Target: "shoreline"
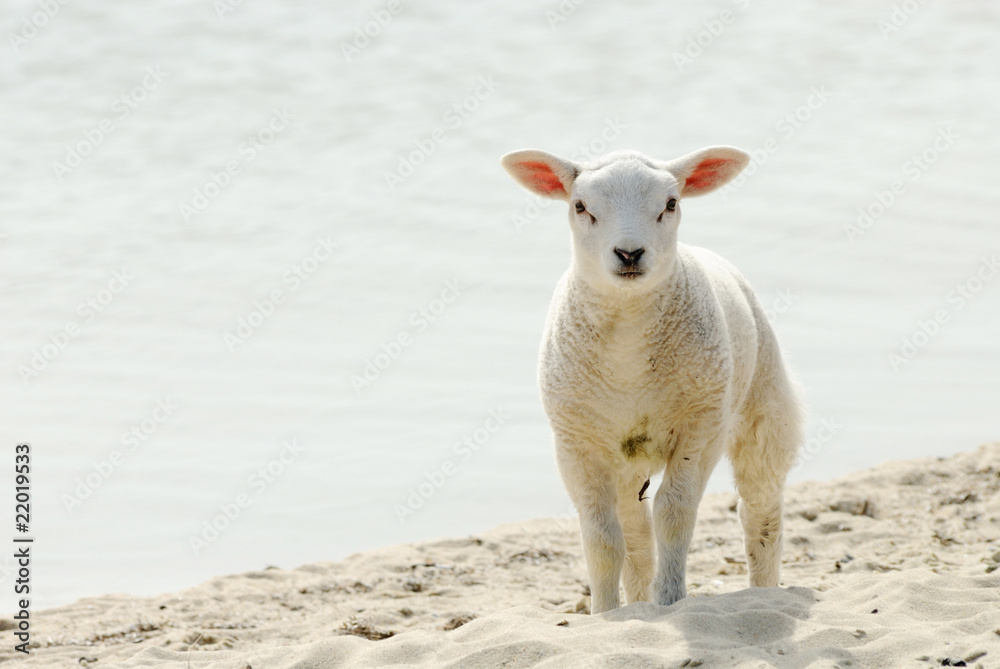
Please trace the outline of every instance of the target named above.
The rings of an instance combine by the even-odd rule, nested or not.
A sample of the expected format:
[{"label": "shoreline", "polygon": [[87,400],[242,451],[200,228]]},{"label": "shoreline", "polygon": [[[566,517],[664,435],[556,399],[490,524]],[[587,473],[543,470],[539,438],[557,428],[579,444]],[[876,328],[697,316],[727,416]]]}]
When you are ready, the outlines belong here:
[{"label": "shoreline", "polygon": [[[116,593],[32,613],[32,654],[13,652],[12,619],[0,619],[0,661],[17,658],[24,666],[297,666],[289,658],[317,662],[316,666],[371,666],[374,657],[401,662],[411,655],[418,666],[495,666],[537,645],[539,661],[517,666],[588,666],[602,656],[630,652],[621,635],[639,634],[635,654],[668,663],[686,659],[720,663],[721,654],[732,654],[730,666],[763,660],[800,666],[809,653],[832,663],[821,666],[941,666],[937,659],[972,659],[967,666],[1000,664],[1000,441],[945,458],[894,461],[832,481],[796,483],[785,490],[785,536],[781,588],[748,590],[735,493],[706,494],[700,509],[687,566],[688,598],[669,608],[640,603],[592,618],[576,518],[530,520],[467,536],[376,549],[340,560],[222,576],[177,593],[140,598]],[[559,635],[583,628],[592,649],[558,643]],[[680,633],[685,644],[666,642]]]}]

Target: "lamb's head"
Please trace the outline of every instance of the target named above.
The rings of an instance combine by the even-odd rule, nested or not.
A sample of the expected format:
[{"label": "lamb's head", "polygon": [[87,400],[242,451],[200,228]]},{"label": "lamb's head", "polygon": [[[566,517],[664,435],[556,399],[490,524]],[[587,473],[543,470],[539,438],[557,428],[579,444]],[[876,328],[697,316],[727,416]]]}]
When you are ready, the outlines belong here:
[{"label": "lamb's head", "polygon": [[681,216],[680,199],[707,193],[727,183],[741,172],[750,159],[746,153],[733,147],[718,146],[707,148],[668,162],[656,161],[636,152],[617,152],[589,164],[579,164],[539,150],[522,150],[503,155],[502,166],[522,185],[538,195],[570,202],[569,217],[573,240],[573,269],[579,277],[601,291],[640,290],[664,279],[672,270],[676,256],[677,230]]}]

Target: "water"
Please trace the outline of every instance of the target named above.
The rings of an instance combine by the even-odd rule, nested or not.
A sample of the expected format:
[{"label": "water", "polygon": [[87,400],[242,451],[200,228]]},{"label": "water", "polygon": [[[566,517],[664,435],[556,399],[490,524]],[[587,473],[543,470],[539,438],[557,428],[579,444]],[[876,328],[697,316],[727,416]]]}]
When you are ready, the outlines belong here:
[{"label": "water", "polygon": [[[30,441],[33,447],[33,604],[46,607],[105,592],[157,593],[184,588],[216,574],[334,559],[375,546],[481,531],[498,523],[568,513],[535,387],[536,352],[549,296],[570,255],[563,203],[541,208],[499,169],[500,154],[531,146],[573,157],[582,145],[634,148],[665,159],[720,142],[755,151],[761,165],[738,188],[685,203],[682,240],[715,249],[744,270],[766,305],[810,405],[810,456],[792,479],[829,478],[885,460],[958,452],[998,437],[1000,282],[974,279],[980,265],[1000,250],[996,173],[1000,15],[992,3],[926,4],[884,38],[878,24],[893,14],[891,2],[639,3],[624,10],[598,1],[578,5],[520,2],[408,3],[348,62],[343,49],[386,3],[241,3],[220,17],[210,2],[123,4],[67,3],[33,36],[0,56],[0,254],[4,323],[0,408],[4,442]],[[901,191],[852,242],[844,228],[896,181]],[[25,30],[22,19],[40,11],[34,2],[7,2],[3,35]],[[371,384],[357,389],[350,379],[387,350],[397,354]],[[888,356],[907,338],[923,344],[895,370]],[[80,328],[51,359],[50,337],[71,323]],[[691,38],[708,44],[689,62],[674,60]],[[227,512],[234,518],[215,539],[204,524]],[[400,178],[400,159],[417,151],[420,164]],[[729,490],[728,473],[720,468],[710,489]],[[927,150],[926,170],[906,163]],[[399,520],[412,495],[421,508]],[[956,285],[971,291],[959,309]],[[927,325],[942,310],[945,324]]]}]

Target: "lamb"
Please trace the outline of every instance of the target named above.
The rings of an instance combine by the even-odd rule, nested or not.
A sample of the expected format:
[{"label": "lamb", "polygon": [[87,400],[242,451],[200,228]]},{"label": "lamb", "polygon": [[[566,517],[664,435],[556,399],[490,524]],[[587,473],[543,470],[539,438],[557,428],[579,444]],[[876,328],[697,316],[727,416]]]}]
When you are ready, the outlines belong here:
[{"label": "lamb", "polygon": [[[541,196],[568,201],[573,260],[554,292],[541,347],[538,373],[542,400],[554,434],[557,461],[564,484],[578,512],[594,614],[620,607],[619,583],[623,584],[627,602],[650,601],[667,606],[686,596],[686,563],[698,506],[711,472],[724,452],[732,461],[751,587],[778,586],[781,559],[783,486],[802,438],[803,409],[765,312],[747,281],[733,265],[711,251],[677,242],[682,199],[711,192],[737,176],[750,161],[747,153],[732,147],[715,145],[665,163],[636,152],[617,152],[585,165],[538,150],[518,150],[502,157],[502,166],[524,187]],[[644,500],[651,475],[664,472],[651,506]]]}]

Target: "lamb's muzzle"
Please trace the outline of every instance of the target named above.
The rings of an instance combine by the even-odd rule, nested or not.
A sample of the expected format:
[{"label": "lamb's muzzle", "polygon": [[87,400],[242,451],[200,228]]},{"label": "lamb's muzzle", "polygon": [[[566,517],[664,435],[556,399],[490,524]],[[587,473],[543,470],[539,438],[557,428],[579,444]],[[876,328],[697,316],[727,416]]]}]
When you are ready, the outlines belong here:
[{"label": "lamb's muzzle", "polygon": [[641,269],[639,263],[644,251],[642,247],[628,251],[615,247],[614,252],[621,262],[622,266],[620,273],[628,271],[641,273]]}]

